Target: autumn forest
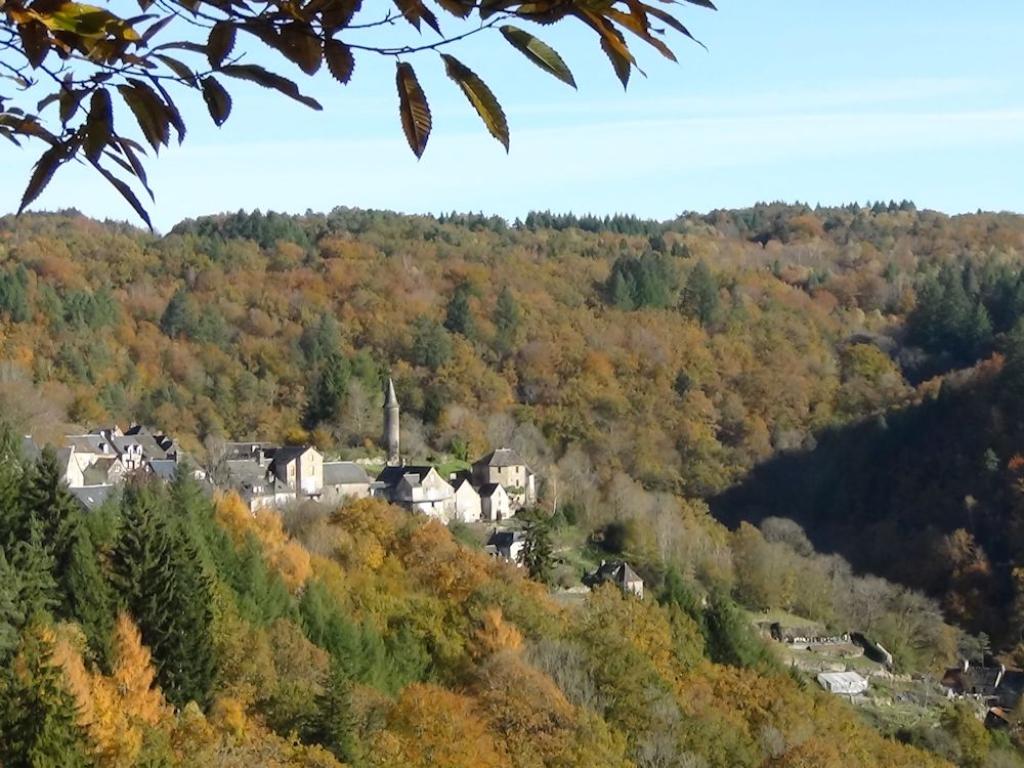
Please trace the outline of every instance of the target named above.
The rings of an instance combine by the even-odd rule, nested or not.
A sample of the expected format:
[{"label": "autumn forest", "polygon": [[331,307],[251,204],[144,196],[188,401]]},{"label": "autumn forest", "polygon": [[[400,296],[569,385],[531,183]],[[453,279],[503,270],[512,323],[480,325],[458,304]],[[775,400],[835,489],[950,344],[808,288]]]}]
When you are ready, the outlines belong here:
[{"label": "autumn forest", "polygon": [[[967,702],[945,700],[935,681],[963,658],[1020,671],[1024,657],[1024,215],[981,213],[952,217],[894,201],[825,208],[775,203],[660,220],[536,212],[514,222],[477,213],[419,216],[343,208],[298,216],[245,211],[184,221],[164,235],[67,211],[0,218],[0,766],[289,766],[562,768],[601,765],[641,768],[1022,766],[1021,709],[1006,713],[1008,728],[986,729]],[[374,460],[381,455],[381,382],[392,376],[402,407],[402,451],[422,463],[457,465],[498,446],[513,446],[539,475],[539,504],[527,517],[552,543],[547,568],[522,568],[486,556],[469,525],[444,526],[374,499],[250,512],[239,498],[182,473],[168,484],[134,477],[112,503],[84,512],[62,484],[55,454],[23,455],[22,434],[44,442],[100,424],[145,423],[174,434],[197,467],[211,467],[226,440],[311,444],[334,458]],[[756,620],[793,615],[835,634],[861,632],[891,654],[894,706],[865,709],[828,693],[784,658]],[[647,585],[643,600],[606,585],[568,599],[583,570],[606,557],[628,559]]]}]

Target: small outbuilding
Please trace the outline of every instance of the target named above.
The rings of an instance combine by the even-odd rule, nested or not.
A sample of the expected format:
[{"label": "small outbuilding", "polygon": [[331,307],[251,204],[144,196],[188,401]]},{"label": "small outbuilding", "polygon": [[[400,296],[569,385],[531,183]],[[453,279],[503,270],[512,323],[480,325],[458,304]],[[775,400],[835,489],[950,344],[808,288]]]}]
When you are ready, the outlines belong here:
[{"label": "small outbuilding", "polygon": [[491,535],[484,549],[490,555],[516,564],[520,564],[520,556],[525,545],[525,535],[520,531],[503,531],[495,530]]},{"label": "small outbuilding", "polygon": [[644,583],[642,579],[629,564],[623,561],[603,561],[598,569],[584,580],[588,586],[595,586],[605,582],[615,583],[623,592],[631,593],[639,598],[643,598],[644,590]]},{"label": "small outbuilding", "polygon": [[824,690],[837,695],[857,695],[865,692],[869,685],[868,680],[855,672],[847,671],[845,672],[823,672],[817,675],[817,680]]}]

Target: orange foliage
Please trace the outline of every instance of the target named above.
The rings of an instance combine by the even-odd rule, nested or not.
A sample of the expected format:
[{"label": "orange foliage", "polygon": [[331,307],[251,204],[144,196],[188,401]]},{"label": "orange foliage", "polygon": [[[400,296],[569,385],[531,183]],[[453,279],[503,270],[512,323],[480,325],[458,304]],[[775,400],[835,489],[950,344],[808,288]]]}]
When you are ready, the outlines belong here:
[{"label": "orange foliage", "polygon": [[253,514],[235,492],[219,493],[216,500],[216,517],[228,531],[237,544],[241,544],[247,533],[253,533],[262,546],[263,553],[271,567],[277,571],[288,588],[294,592],[301,588],[309,578],[312,572],[309,553],[299,544],[290,539],[284,531],[280,516],[273,511],[259,510]]}]

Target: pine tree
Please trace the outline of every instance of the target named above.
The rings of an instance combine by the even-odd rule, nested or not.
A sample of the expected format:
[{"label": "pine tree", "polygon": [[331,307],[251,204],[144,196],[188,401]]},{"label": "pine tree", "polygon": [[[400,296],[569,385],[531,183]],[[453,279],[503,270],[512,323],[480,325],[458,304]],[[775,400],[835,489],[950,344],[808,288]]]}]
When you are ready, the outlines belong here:
[{"label": "pine tree", "polygon": [[58,587],[53,575],[54,561],[49,551],[43,544],[39,524],[33,520],[27,540],[16,543],[10,552],[9,562],[19,575],[19,592],[18,601],[28,620],[49,613],[60,603]]},{"label": "pine tree", "polygon": [[81,730],[77,723],[77,713],[74,699],[64,686],[61,669],[53,663],[53,640],[51,632],[38,624],[24,631],[15,661],[0,674],[0,756],[0,764],[8,768],[76,768],[89,765],[81,743]]},{"label": "pine tree", "polygon": [[500,334],[511,336],[518,328],[520,321],[520,309],[508,286],[504,286],[499,294],[496,302],[494,322]]},{"label": "pine tree", "polygon": [[4,549],[0,546],[0,668],[5,667],[8,658],[17,646],[20,628],[24,625],[26,617],[21,600],[21,578],[19,573],[8,560]]},{"label": "pine tree", "polygon": [[626,277],[621,270],[614,268],[609,290],[611,302],[616,308],[627,311],[634,309],[636,305],[632,291]]},{"label": "pine tree", "polygon": [[15,543],[29,539],[31,518],[23,506],[21,491],[23,471],[22,459],[17,439],[11,429],[5,424],[0,423],[0,548],[5,548],[10,555]]},{"label": "pine tree", "polygon": [[168,337],[175,338],[189,335],[196,322],[196,311],[189,294],[185,288],[180,288],[171,298],[160,320],[160,328]]},{"label": "pine tree", "polygon": [[693,267],[684,286],[682,299],[684,308],[703,325],[707,326],[714,322],[717,315],[719,304],[719,287],[716,279],[705,262],[701,260]]},{"label": "pine tree", "polygon": [[316,713],[307,735],[309,739],[324,746],[343,762],[349,765],[359,765],[361,752],[357,734],[358,723],[353,710],[352,699],[352,678],[345,664],[334,658],[322,692],[316,698]]},{"label": "pine tree", "polygon": [[84,525],[78,527],[76,538],[72,545],[68,567],[63,580],[65,603],[68,615],[80,624],[88,640],[90,648],[104,665],[109,662],[111,633],[113,628],[115,605],[115,599],[109,583],[100,566],[98,554],[88,530]]},{"label": "pine tree", "polygon": [[467,338],[472,338],[475,333],[475,326],[469,302],[470,289],[467,283],[461,283],[455,290],[448,304],[444,326],[449,331],[460,334]]},{"label": "pine tree", "polygon": [[304,422],[307,428],[312,428],[321,423],[338,421],[348,392],[348,385],[351,373],[348,363],[340,353],[332,352],[326,358],[315,380],[307,407]]},{"label": "pine tree", "polygon": [[524,544],[520,554],[520,562],[527,570],[532,579],[545,583],[550,583],[553,560],[550,525],[548,520],[542,517],[537,511],[525,517],[524,538]]},{"label": "pine tree", "polygon": [[59,468],[56,453],[47,445],[33,468],[26,474],[23,501],[26,512],[39,522],[43,541],[54,555],[58,572],[66,568],[71,548],[77,536],[77,529],[81,522],[81,509],[67,488]]},{"label": "pine tree", "polygon": [[212,636],[211,586],[203,570],[199,554],[186,526],[174,526],[168,521],[163,499],[150,486],[136,485],[126,492],[123,505],[123,526],[112,557],[118,587],[125,607],[138,623],[144,643],[150,648],[158,671],[158,679],[169,701],[180,706],[191,700],[205,703],[214,676],[215,664]]}]

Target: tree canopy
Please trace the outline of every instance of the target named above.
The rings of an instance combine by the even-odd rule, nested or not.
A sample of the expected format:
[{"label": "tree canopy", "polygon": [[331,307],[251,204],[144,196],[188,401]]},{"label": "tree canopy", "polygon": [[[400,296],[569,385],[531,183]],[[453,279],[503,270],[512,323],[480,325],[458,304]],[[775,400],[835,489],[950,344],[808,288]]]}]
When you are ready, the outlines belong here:
[{"label": "tree canopy", "polygon": [[[278,0],[256,5],[226,0],[138,0],[140,14],[130,15],[72,0],[12,0],[0,6],[0,71],[12,86],[0,91],[0,135],[17,145],[32,138],[48,145],[36,164],[21,201],[20,210],[33,203],[62,165],[74,160],[91,164],[148,224],[149,220],[140,192],[153,198],[142,159],[148,146],[156,154],[174,138],[183,143],[188,129],[175,100],[186,94],[202,98],[214,123],[220,127],[231,115],[232,99],[227,84],[241,80],[271,89],[312,109],[323,109],[295,81],[261,64],[269,48],[276,64],[293,65],[308,78],[324,67],[341,86],[351,82],[358,62],[372,55],[394,60],[401,126],[412,151],[419,157],[426,148],[432,127],[431,109],[412,62],[437,54],[447,76],[459,87],[492,136],[509,149],[509,127],[503,109],[489,86],[466,64],[450,53],[452,44],[478,34],[498,34],[537,67],[575,88],[573,72],[555,49],[518,25],[582,24],[591,30],[625,88],[638,63],[626,40],[626,32],[673,61],[676,57],[665,41],[669,30],[693,39],[688,29],[669,11],[637,0],[545,0],[537,3],[518,0],[437,0],[438,13],[423,0],[394,0],[394,7],[364,7],[359,0]],[[390,29],[405,22],[412,37],[395,37]],[[711,0],[685,0],[692,4],[713,9]],[[125,130],[130,112],[138,132]]]}]

